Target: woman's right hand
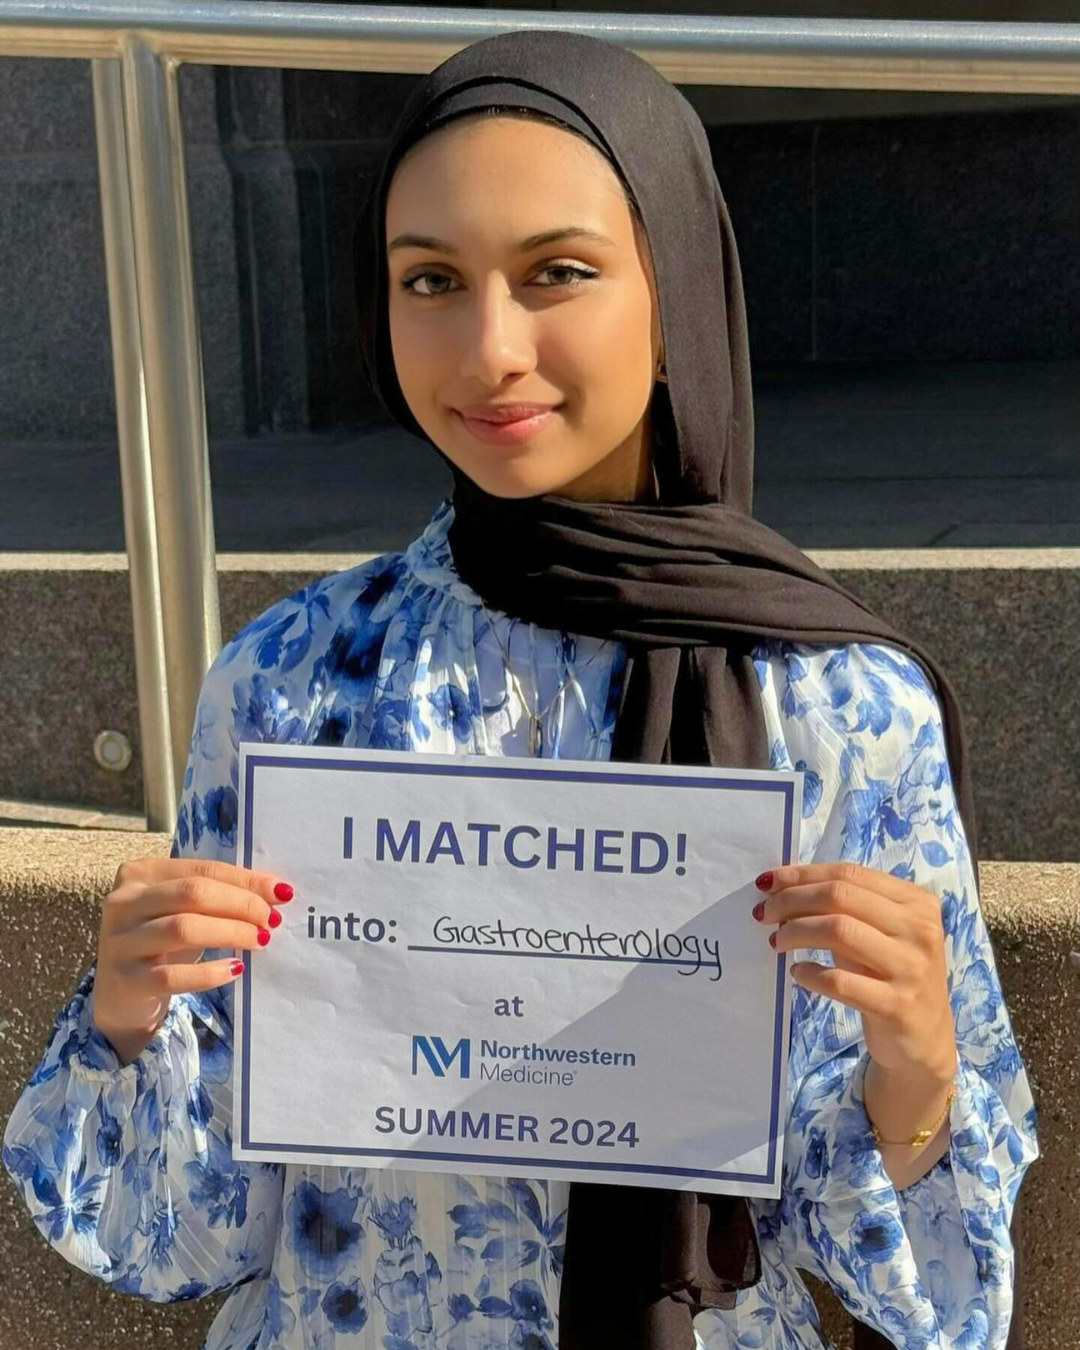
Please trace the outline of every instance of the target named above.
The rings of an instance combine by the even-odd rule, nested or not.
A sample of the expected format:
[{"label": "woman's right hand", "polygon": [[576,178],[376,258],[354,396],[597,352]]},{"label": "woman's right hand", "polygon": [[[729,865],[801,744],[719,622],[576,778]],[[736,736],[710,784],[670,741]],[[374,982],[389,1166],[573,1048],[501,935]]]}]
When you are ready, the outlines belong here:
[{"label": "woman's right hand", "polygon": [[164,1021],[172,994],[212,989],[237,978],[244,966],[235,956],[201,963],[202,951],[211,948],[250,950],[269,941],[271,929],[281,923],[273,905],[291,897],[291,889],[277,877],[226,862],[177,858],[143,857],[121,863],[113,887],[103,902],[91,1010],[93,1022],[127,1064],[138,1056]]}]

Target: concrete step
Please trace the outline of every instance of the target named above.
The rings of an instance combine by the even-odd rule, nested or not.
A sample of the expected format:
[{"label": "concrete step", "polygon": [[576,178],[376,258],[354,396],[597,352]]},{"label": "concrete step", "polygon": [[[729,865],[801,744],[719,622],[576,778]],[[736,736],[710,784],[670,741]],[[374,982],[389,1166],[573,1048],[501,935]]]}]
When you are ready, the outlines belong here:
[{"label": "concrete step", "polygon": [[[1080,662],[1080,549],[908,550],[811,551],[811,556],[894,624],[937,655],[958,690],[971,740],[982,857],[1021,860],[1080,860],[1080,703],[1074,689]],[[7,733],[0,743],[0,798],[141,812],[143,799],[126,556],[121,553],[0,553],[0,615],[6,616],[0,720]],[[231,636],[269,605],[318,577],[358,564],[368,554],[354,551],[333,553],[218,554],[223,636]],[[93,755],[93,740],[102,729],[117,729],[130,739],[135,755],[122,773],[100,768]],[[410,536],[400,533],[385,546],[401,546]]]},{"label": "concrete step", "polygon": [[[1080,1104],[1075,1091],[1080,1072],[1080,977],[1070,964],[1069,953],[1080,948],[1080,865],[1009,861],[981,864],[981,898],[1011,1016],[1039,1109],[1042,1157],[1031,1169],[1023,1191],[1027,1216],[1028,1344],[1060,1347],[1080,1345],[1080,1310],[1072,1293],[1080,1279],[1080,1229],[1075,1221],[1076,1196],[1080,1193]],[[128,829],[0,827],[0,1092],[0,1120],[6,1118],[41,1053],[53,1019],[95,954],[99,901],[110,891],[119,862],[139,855],[167,856],[170,840],[167,834],[134,834]],[[162,1307],[110,1292],[103,1284],[70,1268],[44,1244],[5,1174],[0,1185],[0,1257],[6,1277],[6,1296],[0,1304],[0,1344],[7,1350],[70,1350],[71,1345],[122,1345],[132,1350],[156,1350],[166,1340],[177,1350],[196,1350],[222,1298]],[[826,1325],[842,1347],[850,1344],[843,1318],[832,1297],[820,1292]]]}]

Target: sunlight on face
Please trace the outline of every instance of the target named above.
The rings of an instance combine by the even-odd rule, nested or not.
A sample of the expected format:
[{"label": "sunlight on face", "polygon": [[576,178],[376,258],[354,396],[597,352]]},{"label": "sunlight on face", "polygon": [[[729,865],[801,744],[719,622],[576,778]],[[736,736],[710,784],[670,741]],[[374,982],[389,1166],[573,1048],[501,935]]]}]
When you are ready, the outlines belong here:
[{"label": "sunlight on face", "polygon": [[[651,484],[648,408],[661,341],[654,282],[644,232],[637,226],[613,169],[595,148],[560,127],[519,117],[469,115],[438,129],[411,148],[397,167],[388,193],[386,215],[390,336],[397,375],[405,399],[421,428],[455,465],[491,495],[516,499],[550,492],[586,500],[642,498]],[[477,405],[533,403],[553,409],[530,426],[495,432],[464,420],[461,410]],[[520,247],[530,236],[567,227],[581,227],[605,238],[570,237]],[[424,237],[432,246],[393,243],[404,235]]]}]

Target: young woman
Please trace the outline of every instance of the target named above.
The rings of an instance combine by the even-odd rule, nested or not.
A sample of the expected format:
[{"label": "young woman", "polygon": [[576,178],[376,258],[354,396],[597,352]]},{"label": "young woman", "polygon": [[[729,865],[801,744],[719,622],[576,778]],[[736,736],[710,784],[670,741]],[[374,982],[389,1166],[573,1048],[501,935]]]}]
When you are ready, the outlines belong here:
[{"label": "young woman", "polygon": [[[419,83],[402,114],[357,237],[364,363],[387,410],[452,465],[456,489],[409,548],[323,579],[272,607],[224,647],[202,686],[171,857],[125,864],[104,906],[97,960],[67,1005],[6,1129],[4,1161],[47,1239],[70,1261],[125,1291],[162,1301],[233,1289],[208,1335],[207,1350],[667,1350],[822,1347],[817,1315],[798,1270],[826,1279],[865,1328],[904,1350],[1003,1350],[1013,1308],[1011,1218],[1022,1176],[1037,1153],[1032,1103],[977,899],[972,808],[957,707],[934,660],[867,610],[793,546],[751,519],[752,407],[742,290],[734,241],[701,124],[684,98],[648,64],[612,43],[560,32],[506,33],[461,51]],[[782,1198],[764,1201],[535,1180],[233,1162],[231,1152],[232,951],[256,962],[292,893],[287,880],[236,866],[237,743],[246,740],[485,754],[771,766],[806,774],[801,859],[759,878],[761,941],[797,955]],[[701,1026],[702,1073],[721,1027]]]}]

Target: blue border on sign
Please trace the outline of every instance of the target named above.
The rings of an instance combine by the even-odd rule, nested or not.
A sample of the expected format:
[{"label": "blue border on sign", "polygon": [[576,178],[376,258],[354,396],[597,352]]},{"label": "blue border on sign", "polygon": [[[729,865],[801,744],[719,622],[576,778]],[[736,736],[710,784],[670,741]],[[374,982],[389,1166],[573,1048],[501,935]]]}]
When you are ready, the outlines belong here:
[{"label": "blue border on sign", "polygon": [[[786,953],[778,953],[776,961],[774,1040],[767,1171],[759,1174],[729,1171],[541,1158],[526,1159],[496,1154],[305,1145],[252,1141],[250,1133],[250,1093],[249,1089],[252,963],[248,962],[242,979],[244,1016],[241,1056],[241,1146],[247,1150],[272,1152],[291,1150],[313,1154],[504,1164],[516,1174],[531,1162],[563,1171],[583,1170],[624,1174],[645,1173],[665,1176],[774,1184],[781,1094],[780,1075]],[[385,760],[342,759],[254,754],[245,759],[246,812],[243,845],[244,867],[251,867],[256,768],[263,766],[442,776],[535,779],[654,786],[658,780],[654,775],[546,768],[541,770],[496,763],[489,765],[470,762],[432,765],[403,760],[399,765]],[[778,792],[784,796],[783,864],[790,863],[795,784],[742,779],[663,775],[662,782],[680,787]]]}]

